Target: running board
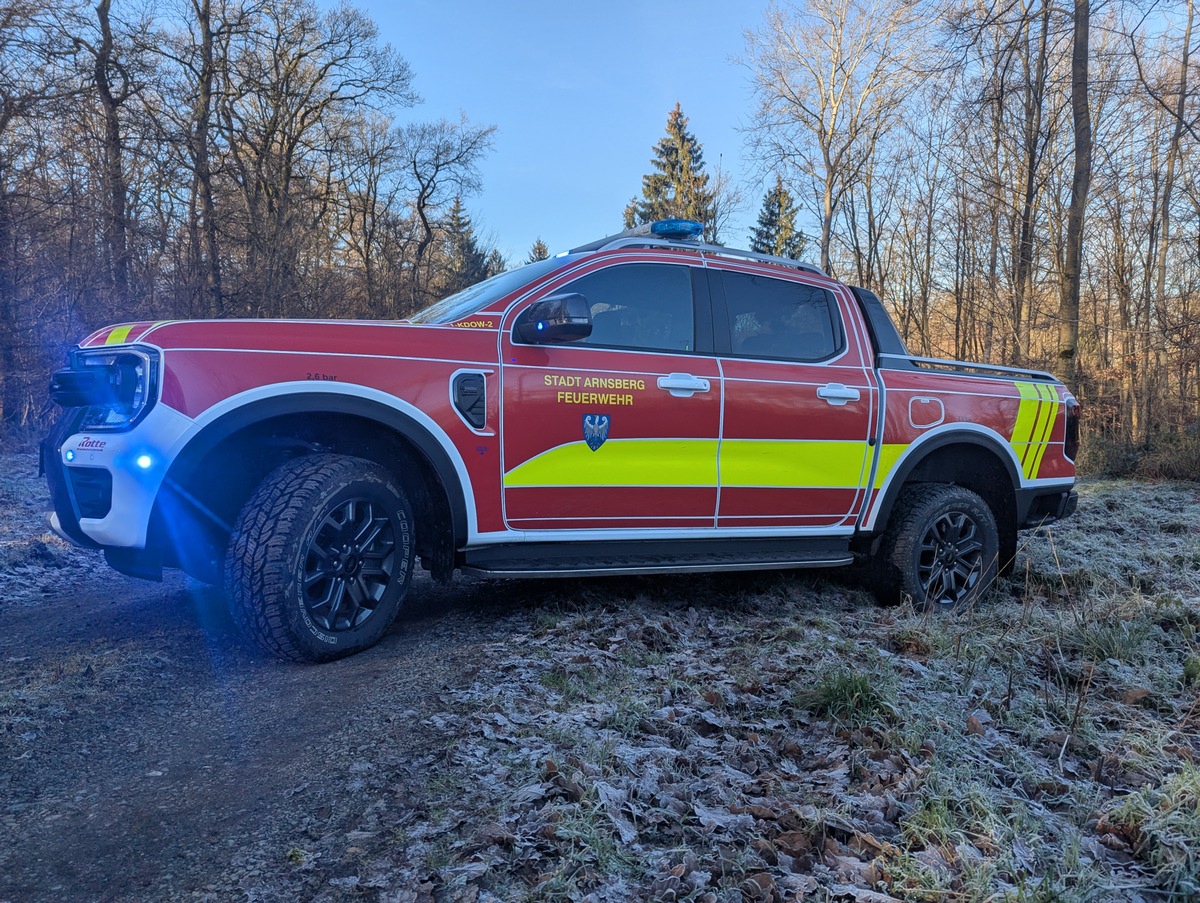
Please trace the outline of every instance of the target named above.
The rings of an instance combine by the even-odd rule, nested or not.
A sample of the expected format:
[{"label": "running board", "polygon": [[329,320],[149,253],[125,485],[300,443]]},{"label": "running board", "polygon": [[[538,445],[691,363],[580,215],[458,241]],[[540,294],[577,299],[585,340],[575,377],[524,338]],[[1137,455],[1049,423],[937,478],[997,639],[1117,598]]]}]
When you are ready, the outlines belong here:
[{"label": "running board", "polygon": [[496,577],[521,578],[668,574],[836,567],[854,563],[846,538],[825,538],[817,540],[747,541],[703,540],[660,542],[597,542],[517,544],[468,550],[464,553],[460,566],[465,573]]}]

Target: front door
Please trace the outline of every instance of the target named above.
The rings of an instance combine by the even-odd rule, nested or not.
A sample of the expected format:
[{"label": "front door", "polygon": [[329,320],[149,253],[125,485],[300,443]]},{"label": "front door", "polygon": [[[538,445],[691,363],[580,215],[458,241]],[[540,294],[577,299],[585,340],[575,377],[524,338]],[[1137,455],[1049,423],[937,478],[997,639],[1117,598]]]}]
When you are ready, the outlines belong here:
[{"label": "front door", "polygon": [[588,299],[594,327],[590,338],[564,345],[530,345],[513,342],[512,321],[525,304],[509,313],[502,336],[504,515],[509,528],[530,531],[675,531],[688,528],[714,528],[717,508],[717,449],[720,426],[721,382],[715,358],[697,352],[697,341],[712,343],[703,269],[687,265],[647,263],[605,263],[563,284],[553,285],[540,295],[578,292]]}]

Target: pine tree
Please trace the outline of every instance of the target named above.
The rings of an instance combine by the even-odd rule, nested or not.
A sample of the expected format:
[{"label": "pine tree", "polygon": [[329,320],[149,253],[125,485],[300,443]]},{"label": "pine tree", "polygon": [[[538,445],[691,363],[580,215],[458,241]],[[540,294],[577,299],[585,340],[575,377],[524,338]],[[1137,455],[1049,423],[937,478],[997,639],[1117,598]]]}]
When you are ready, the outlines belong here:
[{"label": "pine tree", "polygon": [[532,263],[549,258],[550,254],[548,247],[539,236],[531,247],[526,263]]},{"label": "pine tree", "polygon": [[795,226],[796,210],[791,196],[784,184],[781,176],[777,175],[775,186],[765,195],[756,228],[752,231],[750,248],[753,252],[794,259],[804,255],[809,239]]},{"label": "pine tree", "polygon": [[489,261],[486,253],[479,247],[470,218],[464,210],[461,197],[456,197],[443,225],[446,257],[442,283],[442,295],[447,296],[470,286],[489,276]]},{"label": "pine tree", "polygon": [[655,171],[642,177],[642,198],[633,198],[625,210],[625,228],[666,218],[679,218],[697,221],[704,225],[706,239],[711,238],[715,225],[715,192],[709,185],[709,175],[705,173],[701,145],[687,129],[688,119],[682,112],[678,102],[667,118],[666,134],[654,147],[654,157],[651,161]]},{"label": "pine tree", "polygon": [[508,268],[508,262],[504,256],[498,248],[493,248],[487,256],[485,264],[486,276],[490,277],[506,271]]}]

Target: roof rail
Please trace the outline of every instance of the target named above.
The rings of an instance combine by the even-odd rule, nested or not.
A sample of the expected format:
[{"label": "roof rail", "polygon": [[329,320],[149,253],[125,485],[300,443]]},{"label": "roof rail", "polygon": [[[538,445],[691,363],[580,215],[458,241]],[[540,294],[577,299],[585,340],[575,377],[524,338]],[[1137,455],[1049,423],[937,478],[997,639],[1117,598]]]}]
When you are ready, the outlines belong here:
[{"label": "roof rail", "polygon": [[794,268],[824,276],[828,275],[819,267],[813,264],[799,261],[794,259],[726,247],[718,245],[701,245],[701,249],[708,253],[775,264]]},{"label": "roof rail", "polygon": [[632,230],[628,230],[572,249],[569,253],[577,253],[619,249],[629,247],[663,248],[698,251],[710,254],[750,260],[784,266],[824,276],[828,275],[817,266],[792,259],[732,248],[726,246],[682,240],[672,240],[643,235],[631,235]]}]

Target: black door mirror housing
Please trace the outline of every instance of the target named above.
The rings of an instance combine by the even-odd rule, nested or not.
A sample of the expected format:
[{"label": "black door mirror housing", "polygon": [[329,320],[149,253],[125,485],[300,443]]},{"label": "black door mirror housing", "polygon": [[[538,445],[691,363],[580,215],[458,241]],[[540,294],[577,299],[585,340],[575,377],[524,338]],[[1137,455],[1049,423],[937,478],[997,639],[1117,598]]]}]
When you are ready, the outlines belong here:
[{"label": "black door mirror housing", "polygon": [[547,297],[533,304],[518,316],[514,329],[517,337],[521,342],[529,344],[564,344],[588,337],[593,330],[589,302],[584,295],[577,293],[567,293]]}]

